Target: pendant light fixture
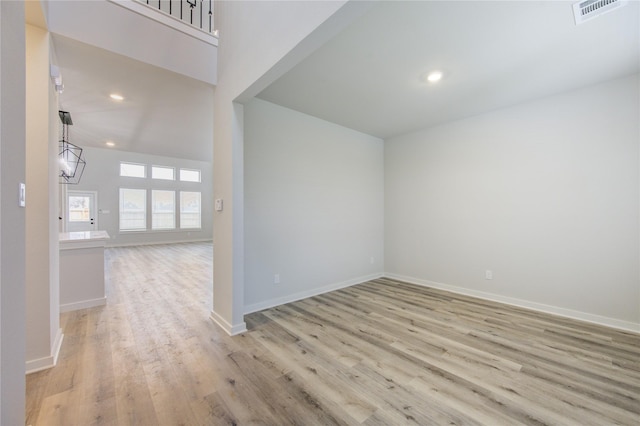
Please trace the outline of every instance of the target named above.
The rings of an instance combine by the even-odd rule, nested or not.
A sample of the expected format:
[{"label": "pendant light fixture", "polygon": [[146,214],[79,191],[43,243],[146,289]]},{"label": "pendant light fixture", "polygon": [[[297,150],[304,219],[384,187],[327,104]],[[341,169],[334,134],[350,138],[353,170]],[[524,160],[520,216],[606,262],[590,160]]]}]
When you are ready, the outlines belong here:
[{"label": "pendant light fixture", "polygon": [[59,180],[59,184],[78,184],[83,173],[86,163],[82,156],[83,149],[69,142],[69,131],[68,126],[73,124],[70,113],[66,111],[59,111],[59,116],[62,122],[62,138],[59,142],[59,163],[60,167]]}]

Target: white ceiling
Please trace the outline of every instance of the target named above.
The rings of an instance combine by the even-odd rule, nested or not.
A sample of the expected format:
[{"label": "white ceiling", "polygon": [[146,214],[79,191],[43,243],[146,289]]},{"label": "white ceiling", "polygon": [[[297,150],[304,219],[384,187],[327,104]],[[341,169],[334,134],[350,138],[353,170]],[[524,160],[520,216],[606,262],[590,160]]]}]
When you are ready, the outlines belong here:
[{"label": "white ceiling", "polygon": [[[213,143],[213,101],[214,87],[203,82],[70,39],[53,34],[53,43],[65,88],[60,97],[61,109],[69,111],[74,124],[70,128],[70,142],[82,147],[88,146],[106,148],[105,142],[110,141],[116,143],[114,149],[181,158],[212,161]],[[114,102],[108,95],[115,91],[126,98],[123,102]]]},{"label": "white ceiling", "polygon": [[[376,136],[385,138],[468,116],[608,80],[640,71],[640,3],[635,2],[577,26],[573,22],[572,1],[448,1],[421,1],[417,2],[385,2],[381,3],[258,95],[262,99]],[[433,69],[444,70],[445,78],[437,84],[426,84],[419,79],[422,74]]]},{"label": "white ceiling", "polygon": [[[386,138],[468,116],[600,82],[640,71],[640,3],[633,1],[626,6],[578,26],[574,24],[571,1],[451,1],[447,2],[431,1],[403,2],[382,2],[258,95],[262,99],[376,136]],[[105,141],[114,141],[116,149],[182,158],[212,161],[214,86],[58,35],[53,35],[54,47],[66,87],[60,98],[61,108],[70,111],[75,124],[70,128],[70,141],[80,146],[106,147]],[[419,76],[433,69],[444,70],[445,78],[436,85],[422,82]],[[119,91],[126,99],[120,103],[112,101],[108,95]]]}]

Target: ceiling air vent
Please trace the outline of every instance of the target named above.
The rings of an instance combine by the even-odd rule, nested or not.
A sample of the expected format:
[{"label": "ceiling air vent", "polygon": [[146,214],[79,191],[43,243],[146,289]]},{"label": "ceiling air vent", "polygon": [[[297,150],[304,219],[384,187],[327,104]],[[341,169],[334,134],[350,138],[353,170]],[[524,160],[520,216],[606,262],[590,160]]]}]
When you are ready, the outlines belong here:
[{"label": "ceiling air vent", "polygon": [[623,6],[627,3],[628,0],[588,0],[573,4],[573,6],[575,21],[577,25],[611,11]]}]

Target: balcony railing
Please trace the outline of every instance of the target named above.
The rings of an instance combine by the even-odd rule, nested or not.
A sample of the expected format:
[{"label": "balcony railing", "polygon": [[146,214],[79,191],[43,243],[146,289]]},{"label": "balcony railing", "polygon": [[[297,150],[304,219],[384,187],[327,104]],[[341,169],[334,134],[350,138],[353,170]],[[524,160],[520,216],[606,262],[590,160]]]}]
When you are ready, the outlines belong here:
[{"label": "balcony railing", "polygon": [[214,26],[213,17],[213,0],[136,0],[139,2],[147,5],[173,17],[191,25],[211,35],[217,36]]}]

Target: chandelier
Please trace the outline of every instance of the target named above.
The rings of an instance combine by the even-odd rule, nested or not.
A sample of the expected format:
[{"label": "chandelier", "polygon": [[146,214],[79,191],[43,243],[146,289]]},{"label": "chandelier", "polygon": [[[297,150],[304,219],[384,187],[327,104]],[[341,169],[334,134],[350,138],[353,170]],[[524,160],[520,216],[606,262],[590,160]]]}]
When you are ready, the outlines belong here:
[{"label": "chandelier", "polygon": [[68,126],[73,124],[70,113],[66,111],[59,111],[59,116],[63,124],[62,129],[62,138],[59,142],[59,163],[60,167],[59,180],[59,184],[78,184],[83,173],[86,163],[82,156],[83,149],[69,142],[69,131]]}]

